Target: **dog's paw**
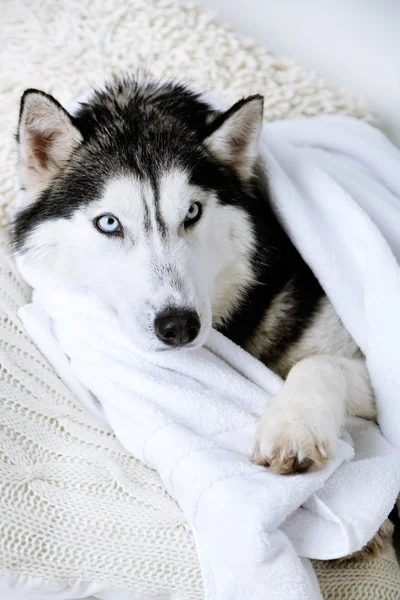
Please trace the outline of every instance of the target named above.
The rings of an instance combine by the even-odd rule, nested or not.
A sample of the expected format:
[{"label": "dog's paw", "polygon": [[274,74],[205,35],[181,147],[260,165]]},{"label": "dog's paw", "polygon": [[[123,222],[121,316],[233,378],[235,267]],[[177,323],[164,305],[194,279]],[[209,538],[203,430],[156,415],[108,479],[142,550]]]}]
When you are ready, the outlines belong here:
[{"label": "dog's paw", "polygon": [[279,474],[298,474],[317,470],[323,467],[332,456],[335,439],[335,434],[329,431],[325,432],[321,431],[311,415],[303,415],[295,410],[281,407],[277,404],[269,409],[261,420],[258,431],[252,461],[256,464],[267,467],[271,472]]}]

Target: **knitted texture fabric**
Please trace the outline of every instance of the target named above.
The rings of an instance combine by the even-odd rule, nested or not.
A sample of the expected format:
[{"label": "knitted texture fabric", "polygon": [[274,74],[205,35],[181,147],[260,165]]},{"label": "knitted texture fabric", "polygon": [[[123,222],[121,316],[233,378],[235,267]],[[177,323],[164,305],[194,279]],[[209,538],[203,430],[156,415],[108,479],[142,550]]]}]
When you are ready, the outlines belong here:
[{"label": "knitted texture fabric", "polygon": [[313,561],[323,595],[324,600],[400,600],[400,572],[394,550],[392,549],[388,553],[379,558],[370,558],[362,561],[342,563],[323,561],[319,562]]},{"label": "knitted texture fabric", "polygon": [[[0,573],[36,576],[50,582],[102,581],[118,588],[146,593],[173,592],[185,600],[203,599],[202,583],[193,537],[176,502],[164,491],[157,474],[128,454],[105,425],[83,410],[58,378],[24,332],[17,316],[17,308],[29,300],[29,289],[21,282],[7,254],[3,235],[0,250]],[[329,88],[316,76],[294,62],[275,57],[271,52],[243,39],[191,5],[168,0],[72,0],[65,2],[50,0],[2,0],[0,59],[2,70],[0,85],[0,112],[3,126],[0,142],[0,223],[7,224],[16,189],[14,136],[20,95],[25,88],[36,87],[54,94],[64,105],[114,73],[142,68],[155,77],[176,77],[210,90],[229,103],[252,92],[265,94],[265,120],[328,113],[341,113],[368,120],[370,116],[360,101],[347,93]],[[400,572],[391,554],[363,564],[314,563],[326,600],[371,600],[399,598]]]}]

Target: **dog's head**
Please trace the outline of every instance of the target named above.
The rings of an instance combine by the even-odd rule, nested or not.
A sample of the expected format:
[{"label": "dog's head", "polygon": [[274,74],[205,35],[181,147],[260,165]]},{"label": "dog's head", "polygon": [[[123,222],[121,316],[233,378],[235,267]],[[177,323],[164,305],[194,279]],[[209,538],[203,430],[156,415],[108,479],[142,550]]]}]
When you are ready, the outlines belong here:
[{"label": "dog's head", "polygon": [[252,222],[245,207],[252,194],[252,182],[257,156],[257,143],[262,121],[263,98],[255,96],[239,101],[225,112],[215,111],[196,94],[177,84],[139,84],[129,79],[96,92],[71,115],[52,97],[36,90],[27,90],[22,97],[18,135],[20,191],[13,232],[16,261],[22,274],[34,288],[69,288],[86,290],[116,312],[134,342],[147,350],[203,344],[212,324],[229,316],[245,289],[252,285],[251,257],[255,242]]}]

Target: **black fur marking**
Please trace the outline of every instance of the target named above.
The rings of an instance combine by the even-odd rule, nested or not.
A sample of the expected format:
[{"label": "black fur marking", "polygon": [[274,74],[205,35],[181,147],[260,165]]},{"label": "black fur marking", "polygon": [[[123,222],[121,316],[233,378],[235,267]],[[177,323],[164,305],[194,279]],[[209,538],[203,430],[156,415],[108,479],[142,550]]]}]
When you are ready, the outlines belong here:
[{"label": "black fur marking", "polygon": [[151,228],[151,221],[148,207],[146,202],[144,198],[142,198],[143,205],[144,209],[144,224],[143,222],[144,230],[147,232],[149,232]]},{"label": "black fur marking", "polygon": [[[315,313],[319,301],[324,295],[322,288],[310,269],[301,257],[280,225],[268,202],[268,190],[262,175],[258,173],[250,184],[250,191],[247,196],[246,211],[250,217],[258,242],[252,258],[252,264],[257,283],[248,289],[241,304],[227,322],[221,324],[217,328],[239,345],[243,346],[250,340],[267,313],[269,307],[278,294],[290,283],[293,298],[293,309],[289,318],[279,325],[279,335],[261,358],[265,364],[271,365],[282,356],[287,349],[298,340]],[[224,197],[219,197],[224,203]]]},{"label": "black fur marking", "polygon": [[163,219],[160,208],[160,193],[159,188],[158,181],[154,176],[150,180],[153,191],[153,195],[155,210],[155,218],[158,229],[160,233],[164,236],[166,235],[167,229],[166,225]]}]

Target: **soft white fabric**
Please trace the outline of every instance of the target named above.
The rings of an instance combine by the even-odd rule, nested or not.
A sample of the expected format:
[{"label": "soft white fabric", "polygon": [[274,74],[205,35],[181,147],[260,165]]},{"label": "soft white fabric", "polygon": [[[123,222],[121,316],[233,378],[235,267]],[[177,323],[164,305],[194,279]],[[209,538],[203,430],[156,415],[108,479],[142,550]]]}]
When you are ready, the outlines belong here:
[{"label": "soft white fabric", "polygon": [[[270,395],[275,394],[282,382],[262,365],[215,331],[211,334],[206,349],[155,354],[141,354],[124,335],[114,317],[94,299],[75,292],[44,290],[38,281],[35,303],[20,313],[37,344],[69,383],[74,372],[84,389],[74,382],[76,393],[99,410],[95,401],[85,392],[86,387],[100,400],[104,414],[117,436],[134,455],[158,470],[168,490],[178,501],[193,529],[201,562],[206,596],[210,599],[249,598],[315,599],[320,595],[306,562],[303,566],[296,555],[318,558],[332,558],[354,552],[369,540],[392,508],[400,487],[400,452],[386,441],[374,426],[353,418],[347,425],[347,440],[352,440],[356,455],[346,441],[339,441],[336,459],[321,472],[289,478],[273,475],[249,462],[257,417],[264,409]],[[388,244],[397,255],[396,232],[400,230],[398,153],[376,129],[348,119],[335,117],[275,123],[265,127],[260,148],[266,161],[274,206],[295,243],[314,270],[349,330],[365,353],[377,395],[382,429],[389,440],[400,447],[399,376],[395,363],[399,324],[396,307],[400,292],[400,270]],[[53,334],[72,364],[55,350]]]}]

